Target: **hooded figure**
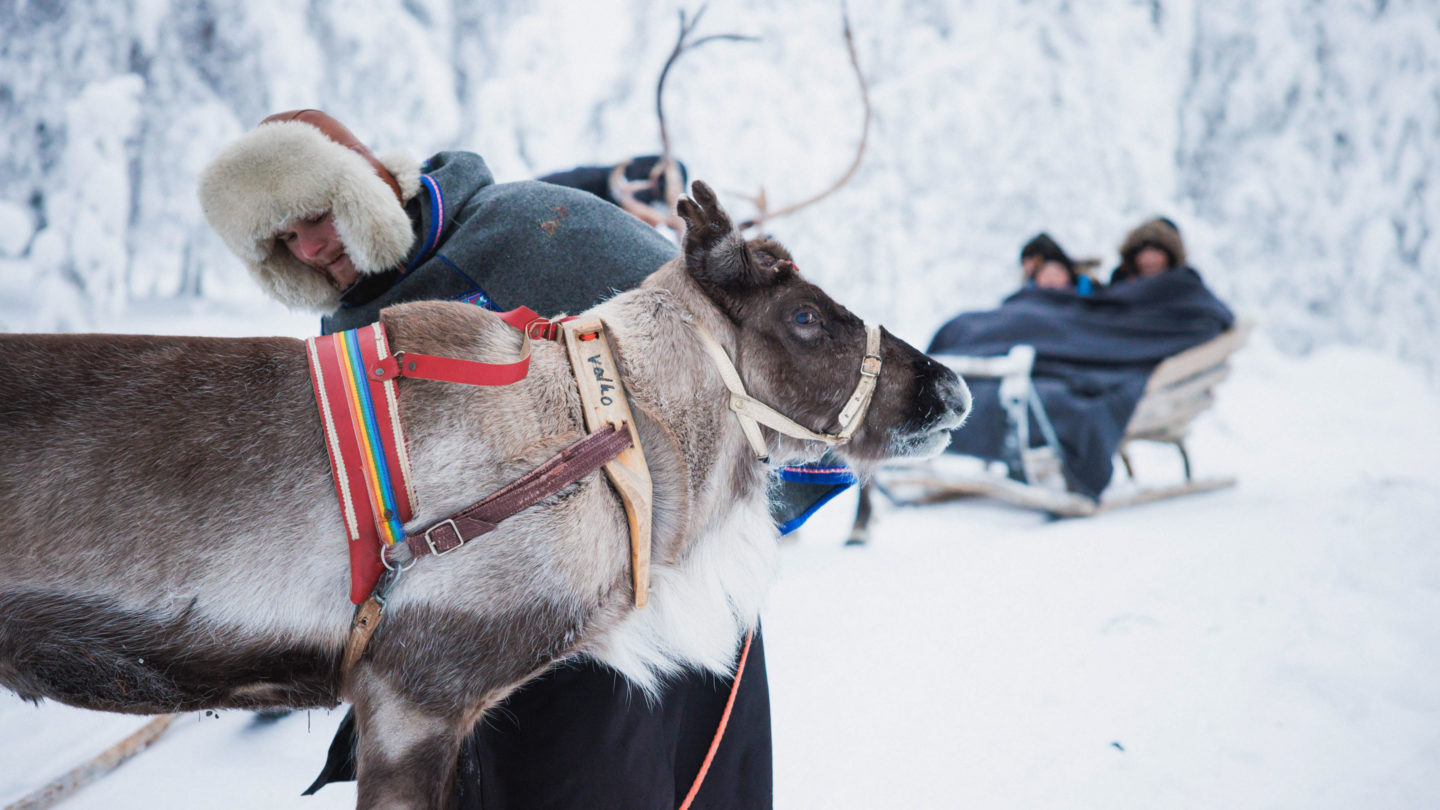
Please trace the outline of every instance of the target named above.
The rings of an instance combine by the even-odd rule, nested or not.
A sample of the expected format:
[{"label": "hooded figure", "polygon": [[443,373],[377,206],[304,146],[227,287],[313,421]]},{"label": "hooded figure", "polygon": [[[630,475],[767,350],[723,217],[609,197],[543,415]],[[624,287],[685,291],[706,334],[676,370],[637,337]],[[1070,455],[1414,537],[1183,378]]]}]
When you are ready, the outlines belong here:
[{"label": "hooded figure", "polygon": [[[1071,258],[1048,233],[1042,232],[1031,238],[1022,248],[1020,258],[1024,287],[1038,286],[1053,289],[1069,289],[1083,296],[1091,294],[1093,287],[1090,277],[1082,272],[1082,265]],[[1066,278],[1058,281],[1046,277],[1042,280],[1042,274],[1049,274],[1052,264],[1062,268]]]},{"label": "hooded figure", "polygon": [[1029,240],[1022,248],[1020,258],[1022,266],[1026,265],[1027,261],[1037,259],[1041,261],[1055,261],[1073,268],[1073,261],[1048,233],[1041,232]]},{"label": "hooded figure", "polygon": [[[1167,270],[1187,267],[1186,253],[1178,226],[1168,218],[1157,217],[1141,224],[1127,234],[1119,247],[1121,263],[1112,274],[1111,284],[1156,275]],[[1164,254],[1163,260],[1158,256]]]},{"label": "hooded figure", "polygon": [[199,197],[205,218],[270,296],[294,308],[326,313],[339,307],[341,292],[278,242],[277,237],[288,224],[329,212],[358,274],[367,277],[395,268],[409,253],[416,238],[404,206],[420,192],[420,163],[401,149],[378,158],[338,121],[318,110],[297,110],[273,115],[221,151],[199,177]]},{"label": "hooded figure", "polygon": [[[537,180],[497,184],[481,156],[469,152],[443,151],[421,163],[397,151],[377,158],[341,124],[319,110],[278,113],[222,149],[200,176],[199,197],[207,220],[271,296],[293,308],[321,313],[324,333],[352,329],[374,322],[383,307],[414,300],[472,300],[502,310],[524,305],[546,315],[583,311],[620,290],[631,289],[676,253],[674,244],[597,195]],[[305,240],[282,241],[326,214],[332,240],[309,257]],[[317,265],[339,251],[348,257],[341,285]]]}]

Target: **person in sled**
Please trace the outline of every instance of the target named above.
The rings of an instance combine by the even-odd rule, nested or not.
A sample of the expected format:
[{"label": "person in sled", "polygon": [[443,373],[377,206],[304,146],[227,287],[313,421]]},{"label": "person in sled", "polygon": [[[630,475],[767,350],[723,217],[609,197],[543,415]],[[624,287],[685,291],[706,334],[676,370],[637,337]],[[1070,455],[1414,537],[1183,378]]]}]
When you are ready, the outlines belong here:
[{"label": "person in sled", "polygon": [[[939,355],[998,356],[1023,343],[1036,349],[1030,380],[1058,440],[1067,489],[1097,501],[1113,473],[1113,458],[1153,368],[1166,358],[1217,336],[1232,325],[1235,316],[1205,285],[1196,271],[1187,265],[1178,229],[1168,219],[1154,218],[1132,231],[1121,244],[1121,263],[1112,276],[1112,283],[1087,296],[1059,294],[1032,284],[1006,298],[997,309],[959,314],[938,330],[926,352]],[[1018,418],[1031,419],[1027,432],[1035,443],[1045,434],[1034,415],[1009,413],[999,404],[999,381],[977,378],[967,380],[976,404],[964,430],[953,433],[950,451],[1007,464],[1012,477],[1025,481],[1019,449],[1015,445]],[[1043,252],[1054,242],[1037,238],[1035,250]]]},{"label": "person in sled", "polygon": [[[525,305],[545,315],[584,311],[615,292],[634,287],[678,251],[672,242],[595,193],[546,182],[497,183],[479,154],[443,151],[420,163],[399,152],[376,156],[338,121],[318,110],[274,114],[222,150],[200,177],[199,196],[207,220],[270,296],[294,308],[319,312],[324,334],[374,323],[385,306],[423,299],[460,300],[499,310]],[[654,704],[616,672],[586,659],[560,664],[492,710],[464,743],[458,762],[456,806],[463,808],[675,808],[693,788],[731,694],[731,684],[697,671],[677,676]],[[763,642],[756,629],[726,728],[693,806],[711,808],[764,808],[772,806],[770,714]],[[355,777],[353,711],[338,731],[323,772],[309,791]],[[594,171],[568,175],[593,179]]]},{"label": "person in sled", "polygon": [[1093,291],[1093,283],[1088,275],[1081,273],[1078,265],[1047,233],[1041,232],[1029,240],[1022,248],[1020,256],[1023,287],[1043,289],[1072,291],[1079,295],[1090,295]]},{"label": "person in sled", "polygon": [[1121,262],[1112,272],[1110,284],[1114,284],[1157,277],[1167,272],[1186,268],[1186,253],[1178,226],[1167,217],[1155,217],[1142,223],[1127,234],[1119,247]]}]

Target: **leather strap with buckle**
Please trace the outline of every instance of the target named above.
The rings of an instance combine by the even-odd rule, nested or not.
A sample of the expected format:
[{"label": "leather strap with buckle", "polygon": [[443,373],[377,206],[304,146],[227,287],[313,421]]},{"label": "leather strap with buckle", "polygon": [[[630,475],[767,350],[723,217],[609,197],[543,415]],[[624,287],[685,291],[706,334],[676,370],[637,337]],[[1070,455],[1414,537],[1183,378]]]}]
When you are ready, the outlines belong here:
[{"label": "leather strap with buckle", "polygon": [[539,467],[478,502],[385,549],[387,564],[406,568],[414,559],[429,555],[443,555],[480,536],[496,529],[500,522],[553,494],[600,468],[631,445],[632,437],[628,431],[608,427],[571,444]]}]

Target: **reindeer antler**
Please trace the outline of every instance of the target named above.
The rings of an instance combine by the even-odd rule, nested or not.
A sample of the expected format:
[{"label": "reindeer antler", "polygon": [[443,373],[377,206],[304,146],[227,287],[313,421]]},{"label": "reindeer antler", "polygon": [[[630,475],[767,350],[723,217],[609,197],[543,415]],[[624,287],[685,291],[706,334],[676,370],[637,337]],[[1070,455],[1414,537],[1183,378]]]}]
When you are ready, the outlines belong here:
[{"label": "reindeer antler", "polygon": [[[630,160],[617,165],[609,177],[610,194],[623,208],[652,226],[667,225],[678,233],[684,231],[684,221],[675,214],[675,205],[683,191],[678,163],[673,159],[664,108],[663,93],[668,74],[681,55],[713,41],[755,42],[756,37],[730,33],[712,35],[690,40],[707,7],[703,4],[691,19],[682,8],[679,12],[680,27],[676,43],[662,69],[656,87],[656,107],[663,152],[646,179],[631,181],[624,176]],[[829,196],[849,182],[858,169],[866,149],[873,113],[867,82],[860,66],[846,3],[841,0],[843,31],[852,67],[860,90],[864,113],[861,136],[853,160],[847,169],[831,186],[807,199],[770,211],[763,186],[750,200],[760,212],[756,216],[739,224],[740,231],[756,227],[771,219],[794,213]],[[635,199],[638,190],[659,190],[659,180],[663,175],[667,214],[662,214]]]},{"label": "reindeer antler", "polygon": [[[673,159],[664,109],[663,94],[666,80],[672,67],[684,53],[714,41],[758,42],[756,37],[730,33],[711,35],[692,41],[690,39],[708,6],[702,5],[693,17],[688,19],[684,9],[679,10],[679,32],[676,43],[665,63],[658,79],[656,91],[656,108],[662,145],[661,155],[645,180],[629,181],[624,174],[631,161],[626,161],[616,166],[608,178],[611,194],[623,208],[652,226],[667,225],[678,233],[684,230],[684,222],[676,213],[676,204],[684,190],[678,163]],[[659,180],[663,175],[665,204],[667,214],[663,215],[636,200],[635,193],[645,189],[659,190]]]},{"label": "reindeer antler", "polygon": [[846,4],[842,1],[843,31],[852,66],[860,89],[864,112],[862,131],[855,155],[849,167],[839,179],[828,188],[809,198],[786,206],[774,212],[768,212],[765,193],[763,188],[751,200],[760,211],[756,217],[741,222],[738,227],[743,230],[759,226],[770,219],[794,213],[829,196],[847,183],[857,171],[868,143],[868,136],[873,115],[868,90],[868,85],[860,66]]}]

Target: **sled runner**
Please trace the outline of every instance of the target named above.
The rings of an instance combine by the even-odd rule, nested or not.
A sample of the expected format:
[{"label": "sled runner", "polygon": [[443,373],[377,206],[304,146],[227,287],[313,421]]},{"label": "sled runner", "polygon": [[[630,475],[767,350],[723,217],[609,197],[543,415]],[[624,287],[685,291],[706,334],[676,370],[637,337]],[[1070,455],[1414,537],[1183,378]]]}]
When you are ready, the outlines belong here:
[{"label": "sled runner", "polygon": [[31,793],[6,806],[4,810],[46,810],[61,803],[83,788],[108,774],[151,746],[170,726],[177,715],[167,714],[155,717],[139,729],[95,756],[85,761]]},{"label": "sled runner", "polygon": [[[1066,477],[1058,441],[1030,376],[1036,353],[1027,345],[1016,346],[1006,355],[995,357],[940,356],[935,357],[966,378],[994,378],[1000,380],[1000,402],[1005,411],[1017,457],[1013,472],[1002,463],[948,455],[917,466],[883,467],[863,489],[849,543],[864,543],[868,537],[872,491],[877,490],[898,506],[942,502],[969,496],[986,496],[1063,517],[1084,517],[1112,509],[1235,485],[1234,476],[1198,478],[1194,475],[1185,442],[1192,421],[1214,404],[1214,388],[1229,376],[1229,357],[1245,343],[1251,327],[1242,322],[1208,341],[1164,360],[1154,368],[1125,430],[1118,452],[1128,480],[1111,484],[1097,501],[1066,489]],[[1172,484],[1144,485],[1137,480],[1128,449],[1132,442],[1152,442],[1173,445],[1182,460],[1183,480]],[[1039,428],[1039,441],[1033,441],[1030,432],[1032,420]]]}]

